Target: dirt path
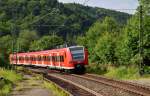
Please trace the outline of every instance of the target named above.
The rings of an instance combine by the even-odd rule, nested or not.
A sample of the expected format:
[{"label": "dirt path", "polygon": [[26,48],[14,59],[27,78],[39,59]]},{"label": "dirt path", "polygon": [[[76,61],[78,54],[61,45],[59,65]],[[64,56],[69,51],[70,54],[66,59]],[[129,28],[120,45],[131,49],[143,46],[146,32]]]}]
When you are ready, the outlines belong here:
[{"label": "dirt path", "polygon": [[22,81],[16,85],[13,89],[11,94],[9,95],[12,96],[56,96],[53,92],[45,88],[44,89],[43,80],[38,79],[37,77],[33,77],[30,75],[24,75],[24,77],[23,81]]}]

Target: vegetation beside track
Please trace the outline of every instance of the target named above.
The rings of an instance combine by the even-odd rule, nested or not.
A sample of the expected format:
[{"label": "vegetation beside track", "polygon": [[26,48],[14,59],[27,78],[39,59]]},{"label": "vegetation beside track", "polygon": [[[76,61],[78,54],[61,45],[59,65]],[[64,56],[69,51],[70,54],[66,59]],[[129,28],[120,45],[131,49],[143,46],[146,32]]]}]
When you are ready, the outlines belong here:
[{"label": "vegetation beside track", "polygon": [[10,93],[12,88],[13,88],[13,85],[20,81],[21,79],[22,81],[22,76],[18,74],[14,71],[13,70],[9,70],[2,68],[0,68],[0,78],[1,76],[0,83],[0,96],[6,96]]},{"label": "vegetation beside track", "polygon": [[[88,48],[89,54],[90,63],[90,67],[86,71],[98,74],[105,74],[108,76],[122,79],[133,78],[138,78],[139,74],[138,69],[142,75],[144,74],[150,73],[150,69],[149,65],[150,59],[150,44],[149,40],[150,34],[150,19],[149,10],[150,0],[139,0],[139,5],[143,5],[143,8],[138,7],[135,14],[131,15],[110,10],[107,10],[99,8],[95,8],[79,5],[81,4],[64,4],[57,2],[59,0],[41,0],[37,1],[33,2],[27,2],[27,0],[20,1],[18,0],[2,0],[0,6],[1,16],[0,20],[3,22],[0,22],[1,27],[0,28],[0,66],[9,67],[8,60],[9,54],[15,51],[23,52],[43,50],[54,48],[54,46],[61,44],[65,41],[68,43],[76,43],[79,45],[83,45]],[[142,37],[144,42],[140,44],[140,29],[143,33]],[[47,25],[61,25],[59,26],[41,26],[46,24]],[[142,66],[138,66],[140,62],[144,62]],[[140,46],[142,47],[142,52],[139,52]],[[55,13],[47,16],[46,13]],[[100,62],[92,66],[91,62],[92,63],[97,63],[95,62]],[[54,5],[59,5],[59,3],[61,7],[59,8]],[[9,9],[16,9],[17,13],[12,10]],[[44,19],[39,19],[44,16],[46,16]],[[32,26],[36,24],[37,25],[42,25],[40,26]],[[21,19],[15,19],[14,17],[17,17]],[[140,23],[139,17],[141,17],[141,21]],[[140,24],[142,28],[138,28]],[[47,8],[49,10],[43,10]],[[18,11],[22,9],[24,11]],[[17,34],[11,34],[15,32]],[[41,1],[42,3],[38,2]],[[122,21],[124,22],[117,22]],[[114,66],[116,67],[109,67]]]},{"label": "vegetation beside track", "polygon": [[57,85],[51,82],[44,81],[44,85],[43,83],[44,88],[46,88],[52,90],[55,94],[57,96],[69,96],[69,94],[68,94],[59,88],[58,87]]},{"label": "vegetation beside track", "polygon": [[150,78],[150,74],[145,74],[141,76],[139,73],[139,68],[136,66],[129,66],[131,67],[123,66],[117,67],[109,65],[97,64],[93,63],[91,64],[87,67],[87,68],[86,72],[96,74],[103,75],[110,78],[119,79],[125,80],[128,79],[139,79],[146,78]]},{"label": "vegetation beside track", "polygon": [[33,79],[31,80],[30,81],[31,85],[35,85],[34,80],[42,80],[43,83],[41,85],[42,87],[52,91],[56,96],[69,96],[69,94],[65,91],[63,90],[54,83],[50,81],[45,80],[43,79],[44,77],[40,74],[35,74],[30,70],[25,69],[22,67],[17,67],[17,70],[21,70],[21,71],[26,73],[29,74],[33,75]]},{"label": "vegetation beside track", "polygon": [[139,69],[135,67],[128,67],[122,66],[118,68],[110,67],[109,67],[108,71],[105,75],[104,73],[105,76],[117,79],[136,79],[140,78],[140,76],[138,72],[139,72]]},{"label": "vegetation beside track", "polygon": [[[150,45],[149,41],[150,33],[150,15],[148,15],[148,10],[150,10],[149,6],[150,4],[148,1],[150,1],[150,0],[139,0],[139,5],[135,14],[133,14],[131,18],[127,20],[127,24],[123,25],[125,26],[120,26],[120,24],[114,20],[115,19],[111,17],[107,17],[102,21],[98,21],[93,24],[86,33],[85,36],[78,37],[77,42],[79,43],[78,44],[86,46],[88,48],[89,54],[90,63],[89,63],[90,67],[89,67],[88,71],[100,74],[104,74],[108,72],[109,76],[111,75],[109,74],[114,74],[110,76],[112,76],[116,77],[115,74],[121,78],[131,78],[138,74],[142,75],[149,74],[150,72],[150,63],[149,65],[150,59]],[[94,66],[90,64],[93,64],[91,63],[96,63]],[[133,69],[132,73],[128,73],[132,71],[128,71]],[[110,68],[110,66],[112,66],[115,68]],[[138,28],[140,24],[141,28]],[[124,71],[122,72],[120,74],[120,71]],[[124,74],[126,76],[121,76]],[[136,71],[139,70],[139,72]],[[138,18],[141,17],[140,19]],[[142,22],[139,21],[141,20]]]}]

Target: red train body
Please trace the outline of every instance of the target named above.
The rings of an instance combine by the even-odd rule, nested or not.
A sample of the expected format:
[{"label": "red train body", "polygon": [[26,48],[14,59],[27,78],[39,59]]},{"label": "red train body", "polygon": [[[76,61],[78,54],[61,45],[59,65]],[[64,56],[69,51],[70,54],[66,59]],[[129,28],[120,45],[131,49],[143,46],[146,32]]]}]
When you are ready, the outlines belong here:
[{"label": "red train body", "polygon": [[85,65],[88,65],[88,51],[82,46],[74,46],[65,48],[49,50],[44,51],[30,52],[24,53],[10,54],[10,62],[11,64],[24,65],[35,66],[46,67],[57,69],[69,70],[73,70],[74,72],[74,70],[78,72],[81,71],[81,72],[85,70]]}]

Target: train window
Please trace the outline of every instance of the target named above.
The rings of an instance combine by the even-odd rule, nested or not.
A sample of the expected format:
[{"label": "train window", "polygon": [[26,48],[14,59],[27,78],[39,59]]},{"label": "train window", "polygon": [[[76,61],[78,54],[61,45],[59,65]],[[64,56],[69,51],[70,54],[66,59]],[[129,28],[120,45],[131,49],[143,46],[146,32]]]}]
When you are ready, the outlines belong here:
[{"label": "train window", "polygon": [[47,56],[45,56],[45,61],[47,61]]},{"label": "train window", "polygon": [[56,57],[56,62],[58,62],[58,58],[59,59],[57,55]]},{"label": "train window", "polygon": [[37,61],[37,57],[35,57],[35,61]]},{"label": "train window", "polygon": [[26,62],[27,60],[27,55],[25,58]]},{"label": "train window", "polygon": [[45,61],[46,60],[46,56],[43,56],[43,60]]},{"label": "train window", "polygon": [[25,59],[27,62],[29,59],[29,57],[26,56]]},{"label": "train window", "polygon": [[34,57],[34,61],[36,61],[36,57]]},{"label": "train window", "polygon": [[51,55],[50,57],[50,61],[54,60],[53,59]]},{"label": "train window", "polygon": [[36,58],[32,57],[32,61],[35,61],[35,59]]},{"label": "train window", "polygon": [[30,60],[33,61],[33,57],[30,57]]},{"label": "train window", "polygon": [[22,60],[25,60],[24,56],[23,58],[22,56]]},{"label": "train window", "polygon": [[57,60],[56,56],[54,56],[54,62],[58,61]]},{"label": "train window", "polygon": [[54,57],[54,62],[56,62],[56,58],[57,59],[55,55]]},{"label": "train window", "polygon": [[59,62],[59,56],[56,56],[56,62]]},{"label": "train window", "polygon": [[54,62],[54,58],[55,59],[53,55],[52,57],[52,61]]},{"label": "train window", "polygon": [[21,59],[21,57],[19,57],[19,62]]},{"label": "train window", "polygon": [[64,56],[60,56],[60,62],[64,62]]},{"label": "train window", "polygon": [[39,61],[43,60],[42,59],[40,55],[39,57]]},{"label": "train window", "polygon": [[35,62],[37,60],[35,56],[34,59]]},{"label": "train window", "polygon": [[52,60],[51,56],[48,56],[47,59],[47,61],[51,61]]},{"label": "train window", "polygon": [[38,56],[37,59],[37,61],[40,61],[40,56]]},{"label": "train window", "polygon": [[23,60],[23,57],[21,57],[21,60]]},{"label": "train window", "polygon": [[48,56],[47,61],[51,61],[51,56]]}]

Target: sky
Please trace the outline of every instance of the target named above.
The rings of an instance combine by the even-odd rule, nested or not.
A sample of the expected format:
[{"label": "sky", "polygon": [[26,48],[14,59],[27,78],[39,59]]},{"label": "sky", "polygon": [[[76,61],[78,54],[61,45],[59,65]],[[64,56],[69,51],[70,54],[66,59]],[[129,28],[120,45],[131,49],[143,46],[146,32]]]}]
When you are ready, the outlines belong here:
[{"label": "sky", "polygon": [[138,6],[138,0],[58,0],[59,2],[68,3],[74,3],[72,2],[83,4],[85,3],[83,2],[87,1],[89,1],[84,4],[86,5],[94,7],[99,7],[108,9],[112,9],[128,13],[133,14],[135,13],[135,10],[125,10],[128,9],[136,9]]}]

